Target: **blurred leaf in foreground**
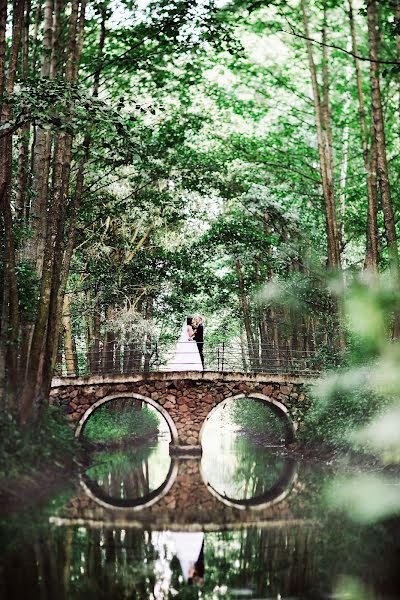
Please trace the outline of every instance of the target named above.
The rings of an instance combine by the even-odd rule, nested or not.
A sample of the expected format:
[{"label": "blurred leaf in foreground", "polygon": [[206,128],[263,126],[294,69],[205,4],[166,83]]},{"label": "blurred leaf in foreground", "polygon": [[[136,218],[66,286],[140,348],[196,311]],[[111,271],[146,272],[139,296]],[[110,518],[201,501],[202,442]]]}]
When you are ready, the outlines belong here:
[{"label": "blurred leaf in foreground", "polygon": [[400,483],[381,477],[363,474],[346,479],[338,480],[329,486],[326,491],[326,499],[329,506],[335,508],[344,509],[353,520],[363,523],[373,522],[390,516],[400,514]]},{"label": "blurred leaf in foreground", "polygon": [[351,438],[355,445],[361,445],[379,453],[382,460],[386,463],[400,462],[400,404],[396,404],[381,416],[376,418],[368,425],[362,429],[354,433]]}]

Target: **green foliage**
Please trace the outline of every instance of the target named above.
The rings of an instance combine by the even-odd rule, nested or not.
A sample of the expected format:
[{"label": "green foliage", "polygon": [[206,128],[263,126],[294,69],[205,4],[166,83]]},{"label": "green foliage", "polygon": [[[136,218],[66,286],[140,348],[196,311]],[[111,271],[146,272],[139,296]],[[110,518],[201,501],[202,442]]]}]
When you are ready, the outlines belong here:
[{"label": "green foliage", "polygon": [[[329,382],[322,382],[320,387],[316,386],[312,395],[311,407],[306,414],[305,422],[299,433],[300,440],[306,444],[327,446],[335,448],[348,449],[351,445],[351,435],[358,428],[366,424],[383,409],[385,403],[383,398],[375,394],[358,378],[354,377],[346,371],[337,371]],[[353,383],[353,390],[351,383],[351,379]]]},{"label": "green foliage", "polygon": [[155,411],[143,405],[139,410],[137,407],[127,406],[121,408],[120,404],[110,402],[96,410],[87,422],[84,431],[84,437],[88,440],[94,442],[103,442],[120,440],[124,438],[133,438],[136,436],[144,436],[158,433],[159,419]]},{"label": "green foliage", "polygon": [[399,448],[398,440],[393,435],[393,424],[399,422],[400,387],[398,381],[398,375],[400,352],[399,342],[389,340],[388,335],[389,328],[393,321],[393,315],[398,316],[400,293],[393,281],[385,277],[377,277],[370,280],[356,278],[342,297],[343,313],[349,332],[349,343],[346,356],[347,368],[341,368],[325,376],[314,386],[313,401],[300,434],[304,443],[320,444],[343,449],[355,448],[360,451],[376,453],[389,459],[390,449],[392,459],[397,459]]},{"label": "green foliage", "polygon": [[276,443],[280,444],[285,438],[285,429],[283,421],[273,413],[271,409],[266,406],[264,402],[254,400],[248,401],[239,399],[228,404],[229,415],[235,425],[241,428],[245,435],[249,435],[262,436],[263,440],[267,440],[271,443]]}]

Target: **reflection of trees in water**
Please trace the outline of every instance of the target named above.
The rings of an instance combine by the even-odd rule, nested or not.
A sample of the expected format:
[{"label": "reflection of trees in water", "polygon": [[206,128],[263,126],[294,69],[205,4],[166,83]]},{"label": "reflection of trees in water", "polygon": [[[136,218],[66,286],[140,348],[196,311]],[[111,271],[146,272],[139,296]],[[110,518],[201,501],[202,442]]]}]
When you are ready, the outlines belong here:
[{"label": "reflection of trees in water", "polygon": [[[348,522],[338,515],[330,515],[323,527],[284,527],[264,529],[246,529],[229,532],[206,533],[205,538],[205,572],[203,594],[205,600],[212,598],[215,586],[227,585],[227,599],[234,588],[251,589],[254,598],[271,597],[309,596],[313,590],[316,597],[331,592],[338,574],[353,575],[369,583],[372,591],[395,598],[400,588],[398,565],[400,522],[396,520],[363,528]],[[1,548],[0,596],[9,600],[18,600],[29,597],[29,600],[100,600],[114,598],[147,599],[154,595],[160,575],[155,567],[157,556],[150,532],[133,529],[129,530],[107,528],[91,529],[76,527],[72,528],[53,528],[29,541],[20,540],[7,554]],[[172,586],[180,592],[178,599],[193,595],[184,584],[179,582],[179,564],[173,559],[168,562],[172,572]],[[171,597],[171,590],[165,590],[165,600]]]},{"label": "reflection of trees in water", "polygon": [[339,513],[326,513],[321,520],[321,533],[318,537],[315,551],[318,557],[318,572],[316,576],[316,585],[322,589],[329,589],[332,581],[344,575],[352,577],[362,582],[371,590],[373,597],[391,599],[399,598],[400,582],[400,571],[399,567],[400,551],[400,518],[393,518],[375,523],[363,525],[353,522]]},{"label": "reflection of trees in water", "polygon": [[[313,527],[287,526],[206,533],[204,549],[205,557],[205,571],[203,593],[204,600],[211,600],[215,586],[228,586],[226,598],[235,597],[231,590],[247,588],[251,590],[254,598],[276,597],[279,592],[284,597],[320,597],[332,593],[337,579],[343,575],[353,576],[366,583],[377,597],[396,598],[400,587],[400,572],[398,566],[400,550],[400,520],[396,519],[366,526],[353,523],[339,513],[328,512],[319,504],[326,471],[321,473],[313,467],[312,473],[303,468],[301,475],[305,490],[295,496],[298,513],[310,515],[310,510],[319,517],[320,525]],[[48,520],[41,530],[35,530],[32,526],[38,519],[22,520],[22,515],[19,522],[10,522],[5,531],[5,543],[0,546],[0,597],[9,600],[55,600],[107,600],[116,598],[147,599],[158,590],[163,576],[155,566],[160,563],[158,552],[172,572],[171,586],[180,592],[177,600],[196,596],[196,590],[191,590],[179,580],[181,569],[178,561],[162,554],[164,550],[155,545],[150,532],[132,529],[100,528],[88,529],[81,527],[49,528]],[[103,464],[92,468],[98,476],[106,478],[109,466]],[[158,593],[157,600],[173,600],[170,588],[163,596]],[[136,466],[140,466],[143,456],[138,456]],[[134,458],[124,457],[131,465]]]},{"label": "reflection of trees in water", "polygon": [[206,581],[207,588],[211,590],[216,585],[227,585],[228,589],[243,588],[251,589],[256,598],[271,594],[274,598],[279,593],[284,597],[293,595],[297,596],[307,592],[311,586],[315,572],[315,558],[312,552],[313,531],[302,528],[291,527],[264,530],[248,529],[232,532],[224,532],[208,534],[205,547]]},{"label": "reflection of trees in water", "polygon": [[204,466],[203,470],[205,478],[217,492],[230,498],[238,500],[250,499],[261,495],[273,487],[284,473],[287,462],[287,458],[274,453],[269,449],[253,442],[245,437],[240,437],[235,434],[226,436],[225,445],[222,451],[218,453],[217,457],[211,461],[206,458],[203,462]]},{"label": "reflection of trees in water", "polygon": [[[146,496],[151,491],[150,473],[152,462],[151,457],[156,448],[147,446],[124,452],[102,453],[96,453],[95,458],[97,465],[86,470],[86,477],[100,487],[104,495],[117,499],[138,498]],[[166,472],[167,475],[170,460],[168,456],[168,461]]]},{"label": "reflection of trees in water", "polygon": [[[157,557],[148,532],[139,530],[66,528],[52,531],[47,538],[25,548],[8,567],[14,574],[18,573],[21,577],[12,577],[8,572],[10,585],[3,597],[9,599],[26,597],[26,589],[30,590],[29,599],[52,600],[56,598],[62,600],[97,600],[128,597],[134,599],[150,598],[154,594],[156,583],[154,563]],[[249,587],[257,594],[275,593],[279,592],[283,595],[298,594],[309,587],[310,570],[308,566],[311,559],[307,552],[307,533],[301,531],[261,530],[248,530],[232,532],[206,534],[205,545],[205,575],[203,592],[206,598],[211,598],[215,586],[225,584],[230,589],[236,587]],[[170,564],[172,572],[171,588],[179,591],[178,598],[195,597],[197,590],[189,591],[187,585],[179,582],[179,563],[173,558]],[[165,598],[172,598],[171,589],[166,591]]]},{"label": "reflection of trees in water", "polygon": [[[155,581],[153,569],[154,553],[152,546],[148,543],[149,535],[140,530],[126,530],[66,528],[52,531],[45,541],[40,540],[33,545],[25,546],[12,563],[6,566],[4,574],[9,584],[4,590],[4,598],[11,600],[29,597],[29,600],[71,600],[97,600],[128,597],[134,599],[149,598],[154,590]],[[13,570],[7,573],[7,567]]]}]

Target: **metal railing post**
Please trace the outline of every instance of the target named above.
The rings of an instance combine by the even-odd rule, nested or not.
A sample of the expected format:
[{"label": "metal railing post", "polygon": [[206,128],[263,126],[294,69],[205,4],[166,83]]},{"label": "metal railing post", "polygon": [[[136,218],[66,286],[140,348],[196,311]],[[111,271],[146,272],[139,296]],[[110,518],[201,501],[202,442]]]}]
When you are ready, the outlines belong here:
[{"label": "metal railing post", "polygon": [[222,366],[221,370],[224,371],[224,367],[225,351],[225,343],[223,340],[222,347]]},{"label": "metal railing post", "polygon": [[158,350],[158,342],[155,342],[155,359],[156,369],[159,370],[160,364],[160,362]]}]

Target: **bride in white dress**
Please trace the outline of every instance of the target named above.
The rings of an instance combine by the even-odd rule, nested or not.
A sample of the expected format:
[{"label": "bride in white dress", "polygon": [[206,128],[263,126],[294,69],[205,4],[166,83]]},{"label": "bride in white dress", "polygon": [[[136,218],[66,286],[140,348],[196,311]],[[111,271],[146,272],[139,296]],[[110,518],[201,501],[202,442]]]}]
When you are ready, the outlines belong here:
[{"label": "bride in white dress", "polygon": [[203,368],[197,344],[193,338],[195,332],[192,326],[193,322],[192,317],[187,317],[186,321],[183,325],[180,337],[177,343],[174,358],[168,362],[168,371],[203,371]]}]

